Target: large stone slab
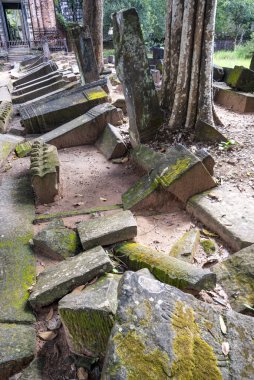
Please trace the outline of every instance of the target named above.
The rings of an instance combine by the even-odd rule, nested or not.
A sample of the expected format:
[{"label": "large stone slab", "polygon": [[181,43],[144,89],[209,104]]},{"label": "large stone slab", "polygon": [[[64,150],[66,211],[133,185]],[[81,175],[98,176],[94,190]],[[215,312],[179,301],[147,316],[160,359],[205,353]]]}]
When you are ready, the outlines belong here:
[{"label": "large stone slab", "polygon": [[10,119],[12,115],[13,110],[12,103],[7,101],[3,101],[0,105],[0,133],[5,133],[7,130],[8,124]]},{"label": "large stone slab", "polygon": [[59,303],[59,311],[61,319],[63,323],[69,347],[72,352],[79,355],[86,353],[87,356],[98,358],[105,355],[107,343],[113,326],[117,307],[117,289],[121,276],[111,274],[107,274],[101,278],[93,285],[86,287],[80,294],[70,294],[64,297]]},{"label": "large stone slab", "polygon": [[229,301],[232,308],[238,312],[242,312],[246,310],[247,306],[254,307],[254,244],[232,255],[227,259],[221,263],[215,265],[212,269],[217,277],[217,281],[223,288],[226,292],[229,297]]},{"label": "large stone slab", "polygon": [[150,166],[155,168],[148,174],[142,177],[122,196],[123,204],[125,209],[130,209],[137,205],[147,197],[155,190],[161,188],[171,193],[184,203],[193,195],[216,186],[216,183],[200,159],[193,154],[182,145],[179,144],[168,149],[165,155],[161,156],[159,153],[150,153],[148,150],[148,155],[146,155],[146,149],[142,149],[139,156],[139,164],[146,169]]},{"label": "large stone slab", "polygon": [[14,150],[17,145],[24,141],[24,138],[8,134],[0,134],[0,168],[1,168],[7,159],[10,153]]},{"label": "large stone slab", "polygon": [[24,325],[8,324],[0,324],[0,376],[1,380],[7,380],[13,375],[21,370],[32,361],[35,353],[35,331],[33,327],[28,326]]},{"label": "large stone slab", "polygon": [[48,305],[64,296],[75,288],[92,280],[93,278],[106,272],[110,272],[113,268],[112,263],[102,247],[96,247],[67,260],[59,263],[55,266],[47,269],[38,276],[37,282],[29,299],[31,305],[36,308]]},{"label": "large stone slab", "polygon": [[133,215],[130,211],[120,211],[113,215],[101,217],[78,223],[78,232],[82,245],[84,249],[89,249],[95,246],[100,245],[105,246],[116,243],[122,241],[134,238],[137,234],[137,223]]},{"label": "large stone slab", "polygon": [[213,85],[214,89],[214,101],[218,104],[230,109],[235,112],[244,113],[254,112],[254,94],[249,93],[245,93],[232,90],[231,88],[224,83],[217,83]]},{"label": "large stone slab", "polygon": [[53,73],[40,78],[40,80],[32,81],[25,85],[21,85],[16,87],[14,91],[12,92],[12,96],[19,96],[28,93],[32,91],[37,90],[42,87],[44,87],[52,84],[61,79],[62,79],[62,74],[57,72],[53,72]]},{"label": "large stone slab", "polygon": [[44,104],[35,105],[28,106],[21,110],[21,125],[25,128],[27,133],[33,134],[45,133],[50,131],[84,114],[89,110],[99,104],[104,103],[107,99],[107,95],[101,87],[93,87],[85,90],[78,91],[62,97],[60,97]]},{"label": "large stone slab", "polygon": [[211,230],[215,232],[235,251],[237,251],[254,243],[254,199],[246,196],[238,191],[229,191],[226,185],[225,185],[217,188],[217,189],[196,195],[190,199],[187,205],[187,211],[193,215]]},{"label": "large stone slab", "polygon": [[135,147],[140,143],[149,141],[155,136],[162,122],[162,116],[156,91],[152,76],[150,70],[138,15],[136,9],[133,8],[113,14],[114,41],[116,64],[116,69],[118,77],[122,83],[126,102],[130,128],[129,130],[132,146]]},{"label": "large stone slab", "polygon": [[126,263],[129,269],[134,270],[145,268],[149,269],[158,280],[177,287],[181,289],[189,289],[199,291],[203,289],[210,289],[214,287],[216,283],[216,276],[208,270],[198,268],[191,264],[165,254],[154,250],[149,247],[137,243],[125,242],[116,246],[114,250],[116,256]]},{"label": "large stone slab", "polygon": [[127,151],[127,147],[123,140],[120,133],[118,129],[113,126],[109,124],[108,124],[96,143],[96,146],[103,154],[108,160],[112,159],[119,158],[125,155]]},{"label": "large stone slab", "polygon": [[[157,281],[150,277],[148,273],[141,271],[137,273],[126,272],[120,282],[119,291],[119,303],[115,324],[109,342],[101,380],[150,379],[156,380],[169,379],[211,379],[215,380],[244,379],[251,379],[254,375],[253,362],[254,348],[253,344],[254,334],[254,320],[250,317],[240,315],[232,311],[220,310],[196,299],[192,296],[184,293],[175,288]],[[221,319],[225,324],[224,334],[221,328]],[[228,354],[224,347],[229,348]]]},{"label": "large stone slab", "polygon": [[14,82],[13,85],[15,87],[21,84],[27,83],[34,79],[42,77],[52,72],[58,71],[57,70],[57,66],[54,62],[50,61],[49,62],[42,64],[39,68],[35,69],[34,69],[27,74],[22,77]]},{"label": "large stone slab", "polygon": [[235,66],[234,68],[228,76],[226,80],[226,83],[230,86],[238,90],[245,92],[254,92],[254,71],[251,70],[242,66]]}]

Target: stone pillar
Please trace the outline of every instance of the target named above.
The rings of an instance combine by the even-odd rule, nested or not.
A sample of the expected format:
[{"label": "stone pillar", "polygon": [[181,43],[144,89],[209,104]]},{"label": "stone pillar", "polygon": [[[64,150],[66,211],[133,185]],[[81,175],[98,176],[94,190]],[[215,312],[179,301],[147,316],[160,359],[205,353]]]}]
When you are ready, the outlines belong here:
[{"label": "stone pillar", "polygon": [[90,29],[86,26],[83,27],[77,26],[74,27],[69,30],[73,48],[74,49],[79,68],[81,77],[82,84],[89,83],[95,81],[99,79],[99,73],[93,47],[91,36],[89,30]]},{"label": "stone pillar", "polygon": [[130,125],[129,130],[131,142],[133,147],[137,147],[141,143],[147,142],[155,136],[162,122],[162,113],[159,106],[159,103],[152,76],[150,72],[148,60],[138,15],[135,9],[131,9],[118,12],[113,15],[114,42],[116,61],[116,69],[119,79],[122,83],[125,96]]}]

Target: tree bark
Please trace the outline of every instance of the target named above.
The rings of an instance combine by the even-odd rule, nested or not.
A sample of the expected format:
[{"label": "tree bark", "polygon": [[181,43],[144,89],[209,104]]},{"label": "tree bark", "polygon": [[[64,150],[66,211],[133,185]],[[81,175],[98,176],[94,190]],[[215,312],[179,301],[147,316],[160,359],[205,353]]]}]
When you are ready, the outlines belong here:
[{"label": "tree bark", "polygon": [[100,73],[103,68],[103,0],[83,0],[84,25],[89,27],[93,43],[95,54],[96,59],[99,71]]}]

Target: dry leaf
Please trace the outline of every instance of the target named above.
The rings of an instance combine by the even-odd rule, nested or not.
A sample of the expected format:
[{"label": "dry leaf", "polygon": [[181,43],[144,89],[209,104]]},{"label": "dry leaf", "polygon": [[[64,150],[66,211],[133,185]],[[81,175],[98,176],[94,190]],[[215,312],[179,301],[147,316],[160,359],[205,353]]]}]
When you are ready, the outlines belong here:
[{"label": "dry leaf", "polygon": [[202,235],[203,234],[207,236],[213,237],[217,237],[218,235],[205,229],[202,229],[201,233],[202,231]]},{"label": "dry leaf", "polygon": [[41,339],[45,341],[50,341],[54,339],[56,339],[54,338],[58,335],[55,332],[51,331],[46,331],[44,332],[39,332],[39,334],[38,334]]},{"label": "dry leaf", "polygon": [[107,200],[106,198],[100,197],[100,200],[104,202],[108,201]]},{"label": "dry leaf", "polygon": [[78,368],[77,372],[77,376],[79,380],[87,380],[88,378],[88,374],[84,368],[80,367],[81,368]]},{"label": "dry leaf", "polygon": [[227,334],[227,329],[226,325],[222,316],[221,315],[219,316],[220,326],[221,330],[223,334]]},{"label": "dry leaf", "polygon": [[74,289],[71,293],[74,294],[78,294],[84,289],[86,285],[82,285]]},{"label": "dry leaf", "polygon": [[53,308],[51,308],[46,317],[46,321],[48,321],[52,319],[54,312]]},{"label": "dry leaf", "polygon": [[225,356],[227,356],[229,352],[229,343],[227,342],[223,342],[222,345],[222,351]]}]

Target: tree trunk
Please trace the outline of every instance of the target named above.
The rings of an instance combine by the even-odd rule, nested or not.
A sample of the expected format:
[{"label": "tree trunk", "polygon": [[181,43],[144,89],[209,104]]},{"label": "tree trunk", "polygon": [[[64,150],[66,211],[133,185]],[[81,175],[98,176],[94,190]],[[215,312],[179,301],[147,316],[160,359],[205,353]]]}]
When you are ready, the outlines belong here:
[{"label": "tree trunk", "polygon": [[101,72],[103,68],[103,0],[83,0],[84,25],[88,25],[91,35],[93,43],[96,59],[99,71]]},{"label": "tree trunk", "polygon": [[214,120],[213,111],[212,88],[213,50],[215,21],[216,0],[168,0],[168,6],[165,47],[164,66],[162,93],[162,107],[165,111],[168,117],[168,124],[170,129],[188,128],[193,130],[202,124],[214,127]]}]

